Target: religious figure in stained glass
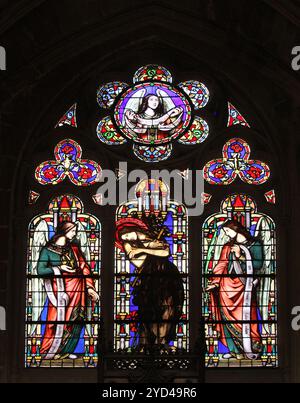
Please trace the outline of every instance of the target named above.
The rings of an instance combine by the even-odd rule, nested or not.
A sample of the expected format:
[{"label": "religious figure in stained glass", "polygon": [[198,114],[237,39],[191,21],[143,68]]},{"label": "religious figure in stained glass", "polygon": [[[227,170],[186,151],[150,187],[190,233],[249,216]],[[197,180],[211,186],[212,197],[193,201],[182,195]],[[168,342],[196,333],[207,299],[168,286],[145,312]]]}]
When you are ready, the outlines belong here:
[{"label": "religious figure in stained glass", "polygon": [[155,163],[168,159],[172,154],[172,144],[176,141],[187,146],[192,146],[202,143],[207,137],[209,133],[209,124],[197,115],[198,111],[206,106],[210,98],[208,88],[201,82],[194,80],[182,82],[175,87],[171,73],[165,67],[152,64],[140,68],[134,73],[133,84],[129,85],[123,82],[115,81],[101,85],[97,90],[97,101],[101,109],[111,109],[111,114],[101,119],[97,126],[97,136],[104,144],[119,146],[125,143],[131,144],[136,157],[147,163]]},{"label": "religious figure in stained glass", "polygon": [[116,225],[115,308],[115,351],[143,353],[154,349],[166,354],[178,351],[186,351],[188,347],[187,330],[188,308],[187,247],[186,243],[187,235],[187,218],[184,206],[168,199],[168,190],[165,184],[158,180],[151,179],[141,181],[136,188],[137,199],[125,203],[117,209]]},{"label": "religious figure in stained glass", "polygon": [[[219,260],[212,273],[217,276],[211,278],[206,290],[211,292],[211,305],[212,317],[218,322],[215,327],[220,336],[220,340],[228,348],[229,352],[222,357],[229,359],[233,357],[240,359],[246,357],[250,359],[256,359],[262,347],[259,331],[256,289],[258,281],[255,277],[255,273],[261,269],[263,262],[263,248],[259,239],[254,238],[240,222],[235,220],[228,220],[222,226],[224,233],[231,239],[223,246]],[[252,323],[243,323],[247,321],[252,321]]]},{"label": "religious figure in stained glass", "polygon": [[137,134],[142,138],[149,139],[152,135],[154,140],[163,138],[173,133],[175,129],[179,126],[182,121],[183,110],[183,106],[176,106],[172,100],[171,96],[161,89],[157,89],[155,93],[146,95],[146,89],[144,88],[139,91],[137,91],[133,98],[127,104],[124,116],[123,123],[127,126],[128,130],[134,132],[133,135]]},{"label": "religious figure in stained glass", "polygon": [[140,351],[155,345],[160,345],[167,349],[169,342],[174,341],[176,337],[176,327],[182,314],[184,296],[183,281],[176,265],[169,260],[170,254],[170,249],[168,244],[164,237],[164,231],[168,234],[167,229],[162,227],[158,233],[158,227],[154,216],[152,216],[152,226],[139,219],[131,218],[125,218],[121,219],[116,223],[117,231],[116,235],[118,247],[122,248],[130,262],[136,269],[137,275],[133,282],[132,286],[133,304],[137,306],[139,346]]},{"label": "religious figure in stained glass", "polygon": [[163,83],[145,83],[139,84],[128,90],[122,95],[116,106],[115,113],[115,119],[124,135],[138,143],[147,144],[159,144],[171,142],[172,138],[176,138],[185,131],[185,129],[189,124],[191,117],[191,107],[185,95],[175,88],[170,85]]},{"label": "religious figure in stained glass", "polygon": [[277,366],[277,361],[276,282],[275,237],[275,226],[273,220],[263,213],[258,213],[256,205],[251,197],[241,194],[235,194],[226,198],[222,203],[221,212],[208,217],[203,226],[203,283],[204,287],[203,302],[203,313],[205,320],[205,331],[207,347],[206,360],[206,366]]},{"label": "religious figure in stained glass", "polygon": [[64,195],[56,198],[50,203],[48,213],[35,217],[30,224],[27,275],[26,342],[26,366],[31,367],[41,366],[70,367],[95,367],[97,363],[97,345],[99,306],[100,233],[100,224],[96,218],[88,214],[83,214],[83,207],[80,200],[70,195]]}]

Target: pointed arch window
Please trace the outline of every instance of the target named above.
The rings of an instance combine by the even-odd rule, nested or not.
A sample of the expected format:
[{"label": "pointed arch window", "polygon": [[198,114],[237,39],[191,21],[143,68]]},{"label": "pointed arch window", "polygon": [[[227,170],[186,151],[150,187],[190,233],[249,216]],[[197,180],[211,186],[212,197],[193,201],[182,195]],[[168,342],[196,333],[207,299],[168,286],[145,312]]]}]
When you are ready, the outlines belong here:
[{"label": "pointed arch window", "polygon": [[35,217],[31,220],[28,230],[28,242],[26,296],[26,326],[25,349],[25,367],[96,367],[98,360],[97,348],[100,316],[100,280],[101,226],[99,220],[95,216],[84,212],[83,202],[77,197],[70,194],[64,194],[51,200],[46,212]]},{"label": "pointed arch window", "polygon": [[[218,193],[223,195],[220,210],[205,218],[202,229],[202,280],[203,288],[202,309],[205,325],[206,354],[205,359],[206,367],[276,367],[278,363],[277,340],[277,291],[276,262],[276,236],[274,219],[260,210],[263,206],[258,207],[248,185],[262,189],[267,203],[275,204],[275,190],[265,191],[264,185],[271,177],[270,167],[263,161],[250,159],[250,145],[241,138],[235,137],[228,140],[223,147],[222,158],[214,159],[206,163],[203,171],[204,179],[208,184],[223,189]],[[245,119],[232,104],[228,102],[228,131],[232,133],[232,126],[241,125],[247,132],[250,127]],[[226,193],[226,188],[235,186],[236,179],[240,182],[239,189],[247,188],[247,192]],[[213,194],[205,194],[207,203],[211,200]]]},{"label": "pointed arch window", "polygon": [[207,367],[249,366],[253,367],[262,366],[277,366],[276,279],[276,258],[275,254],[276,240],[274,221],[268,215],[258,212],[256,204],[252,197],[244,194],[233,194],[223,200],[220,211],[208,217],[203,224],[203,289],[207,291],[203,295],[203,313],[205,320],[205,330],[207,347],[206,358]]},{"label": "pointed arch window", "polygon": [[187,212],[183,205],[169,199],[169,190],[163,182],[153,179],[141,181],[136,188],[136,199],[126,202],[118,207],[116,215],[115,281],[115,324],[114,333],[115,352],[143,352],[154,349],[166,353],[187,351],[189,346],[188,329],[188,241]]}]

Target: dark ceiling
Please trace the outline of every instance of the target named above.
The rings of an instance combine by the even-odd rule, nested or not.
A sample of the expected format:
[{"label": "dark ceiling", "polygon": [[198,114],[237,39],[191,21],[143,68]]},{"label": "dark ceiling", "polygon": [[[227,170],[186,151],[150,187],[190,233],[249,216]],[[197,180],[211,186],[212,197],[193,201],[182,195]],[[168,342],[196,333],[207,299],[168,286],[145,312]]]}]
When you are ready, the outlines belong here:
[{"label": "dark ceiling", "polygon": [[[1,100],[6,104],[10,99],[52,72],[62,65],[70,78],[71,73],[67,66],[72,65],[77,58],[84,58],[85,63],[95,63],[98,58],[103,64],[104,58],[116,62],[125,49],[141,49],[141,43],[152,43],[153,49],[158,43],[176,47],[197,54],[202,52],[203,59],[209,59],[205,49],[209,46],[216,55],[211,61],[225,61],[235,57],[246,64],[259,61],[268,75],[268,70],[275,69],[284,76],[293,76],[290,66],[291,48],[299,42],[300,9],[298,1],[274,0],[230,0],[141,1],[135,0],[126,1],[68,0],[53,1],[47,0],[20,0],[18,1],[2,1],[0,23],[1,45],[7,49],[7,71],[1,83]],[[291,89],[292,85],[288,79],[282,83],[283,88]],[[106,69],[111,69],[111,63],[106,64]],[[73,74],[79,74],[79,69],[74,69]],[[193,49],[189,49],[193,37]],[[199,45],[195,48],[195,39]]]}]

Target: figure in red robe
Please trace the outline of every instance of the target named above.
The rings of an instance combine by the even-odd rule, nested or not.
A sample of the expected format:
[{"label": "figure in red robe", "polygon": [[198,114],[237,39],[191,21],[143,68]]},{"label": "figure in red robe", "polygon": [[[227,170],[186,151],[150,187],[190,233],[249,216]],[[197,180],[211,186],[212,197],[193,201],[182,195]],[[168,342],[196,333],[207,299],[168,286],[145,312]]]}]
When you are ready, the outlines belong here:
[{"label": "figure in red robe", "polygon": [[214,327],[218,334],[220,341],[228,348],[229,352],[223,355],[223,358],[228,359],[232,358],[241,359],[245,358],[250,359],[257,359],[262,347],[258,321],[259,320],[256,293],[257,280],[254,276],[262,266],[263,262],[263,249],[260,241],[252,236],[242,224],[234,220],[227,220],[222,227],[227,236],[232,240],[223,246],[219,260],[213,270],[213,276],[206,290],[211,292],[211,299],[210,310],[212,314],[212,320],[217,322]]},{"label": "figure in red robe", "polygon": [[38,263],[38,274],[44,278],[44,285],[47,295],[47,320],[41,346],[40,352],[45,359],[62,359],[68,357],[75,360],[78,357],[74,353],[80,337],[86,318],[87,299],[91,298],[94,304],[99,300],[99,296],[95,289],[94,282],[91,275],[91,271],[79,246],[72,240],[76,237],[77,227],[75,223],[71,222],[64,222],[59,225],[55,235],[41,250]]}]

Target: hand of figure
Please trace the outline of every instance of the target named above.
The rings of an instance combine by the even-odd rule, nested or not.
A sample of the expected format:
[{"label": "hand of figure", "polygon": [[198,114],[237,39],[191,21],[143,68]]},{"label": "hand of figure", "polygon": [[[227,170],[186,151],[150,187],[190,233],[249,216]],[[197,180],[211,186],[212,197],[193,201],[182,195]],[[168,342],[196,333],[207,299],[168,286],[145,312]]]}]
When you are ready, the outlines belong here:
[{"label": "hand of figure", "polygon": [[205,289],[206,293],[207,292],[211,291],[217,288],[218,286],[218,284],[209,284]]},{"label": "hand of figure", "polygon": [[232,245],[231,252],[233,252],[235,254],[236,258],[240,258],[241,256],[241,250],[239,246],[238,245],[234,245],[233,247]]},{"label": "hand of figure", "polygon": [[150,243],[150,246],[154,248],[159,248],[164,247],[164,242],[160,241],[156,239],[154,240]]},{"label": "hand of figure", "polygon": [[60,265],[60,269],[64,271],[73,271],[72,267],[65,264],[61,264],[63,265]]},{"label": "hand of figure", "polygon": [[134,258],[137,254],[141,253],[141,250],[138,248],[132,248],[128,254],[129,259],[130,259]]},{"label": "hand of figure", "polygon": [[99,296],[97,292],[93,289],[92,288],[88,288],[88,294],[90,298],[91,298],[93,302],[97,302],[99,300]]},{"label": "hand of figure", "polygon": [[138,117],[138,115],[133,111],[129,109],[129,110],[126,111],[127,116],[128,118],[134,120],[132,119],[137,119]]},{"label": "hand of figure", "polygon": [[169,115],[170,117],[174,117],[180,114],[182,110],[181,107],[175,107],[175,108],[171,110]]}]

